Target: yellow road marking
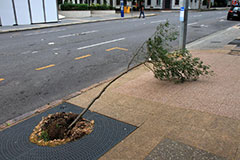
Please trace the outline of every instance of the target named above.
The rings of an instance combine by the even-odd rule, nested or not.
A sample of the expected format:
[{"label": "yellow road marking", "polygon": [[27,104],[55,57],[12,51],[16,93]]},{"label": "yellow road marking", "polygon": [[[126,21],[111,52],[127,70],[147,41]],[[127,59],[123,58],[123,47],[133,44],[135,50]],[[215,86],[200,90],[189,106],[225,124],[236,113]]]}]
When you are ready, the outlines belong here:
[{"label": "yellow road marking", "polygon": [[106,51],[111,51],[116,49],[126,51],[127,51],[129,50],[125,48],[115,47],[114,48],[106,49]]},{"label": "yellow road marking", "polygon": [[89,57],[90,56],[92,55],[88,54],[87,55],[79,57],[76,57],[75,60],[77,60]]},{"label": "yellow road marking", "polygon": [[110,51],[116,49],[116,47],[108,49],[106,49],[106,51]]},{"label": "yellow road marking", "polygon": [[34,69],[36,70],[39,71],[37,70],[42,70],[48,68],[56,66],[54,65],[56,64],[53,64],[46,66]]},{"label": "yellow road marking", "polygon": [[115,47],[117,48],[117,49],[125,51],[128,51],[128,49],[124,48]]},{"label": "yellow road marking", "polygon": [[6,79],[4,79],[4,78],[0,78],[0,82]]}]

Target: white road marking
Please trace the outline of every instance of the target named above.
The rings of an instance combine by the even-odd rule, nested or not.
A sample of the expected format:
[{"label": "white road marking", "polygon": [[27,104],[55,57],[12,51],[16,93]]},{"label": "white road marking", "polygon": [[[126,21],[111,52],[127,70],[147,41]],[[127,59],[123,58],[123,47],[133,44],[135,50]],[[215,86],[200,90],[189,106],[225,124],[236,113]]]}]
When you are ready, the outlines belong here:
[{"label": "white road marking", "polygon": [[53,33],[63,31],[67,29],[59,29],[57,30],[44,31],[40,32],[30,33],[23,35],[26,36],[38,35],[42,34]]},{"label": "white road marking", "polygon": [[188,26],[194,25],[198,23],[196,22],[192,23],[189,23]]},{"label": "white road marking", "polygon": [[98,32],[98,30],[95,30],[91,31],[83,32],[80,34],[85,34]]},{"label": "white road marking", "polygon": [[195,15],[192,17],[201,17],[203,15]]},{"label": "white road marking", "polygon": [[25,52],[20,53],[22,54],[27,54],[31,52],[29,51],[25,51]]},{"label": "white road marking", "polygon": [[223,16],[218,18],[216,19],[223,19],[227,16]]},{"label": "white road marking", "polygon": [[158,21],[154,21],[150,22],[151,24],[154,23],[166,22],[166,20],[160,20]]},{"label": "white road marking", "polygon": [[94,31],[89,31],[78,33],[71,34],[59,36],[57,37],[60,38],[73,37],[74,36],[86,34],[98,32],[98,30],[92,30]]},{"label": "white road marking", "polygon": [[80,50],[88,48],[92,48],[93,47],[102,45],[112,43],[123,40],[126,38],[121,38],[113,40],[112,40],[99,43],[86,46],[84,46],[76,49]]},{"label": "white road marking", "polygon": [[54,45],[56,43],[52,42],[49,42],[48,45]]},{"label": "white road marking", "polygon": [[205,25],[204,24],[200,25],[202,27],[206,27],[207,29],[208,25]]},{"label": "white road marking", "polygon": [[33,51],[32,54],[38,53],[38,51]]},{"label": "white road marking", "polygon": [[57,51],[56,53],[53,54],[58,55]]},{"label": "white road marking", "polygon": [[53,51],[61,50],[60,49],[60,48],[54,48]]},{"label": "white road marking", "polygon": [[226,20],[222,19],[218,22],[222,22]]},{"label": "white road marking", "polygon": [[75,36],[77,34],[67,34],[69,35],[58,36],[58,38],[63,38]]}]

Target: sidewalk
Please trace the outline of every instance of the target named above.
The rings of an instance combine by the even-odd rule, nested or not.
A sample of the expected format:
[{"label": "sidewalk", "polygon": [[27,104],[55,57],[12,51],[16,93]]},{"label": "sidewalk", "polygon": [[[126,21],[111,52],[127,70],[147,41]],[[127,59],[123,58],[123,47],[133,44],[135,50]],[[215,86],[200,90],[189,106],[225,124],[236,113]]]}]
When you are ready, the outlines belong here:
[{"label": "sidewalk", "polygon": [[[209,48],[204,50],[195,49],[190,51],[193,55],[201,58],[206,64],[210,64],[215,73],[215,76],[205,77],[201,77],[197,82],[188,82],[181,84],[176,84],[155,79],[153,73],[143,66],[138,67],[114,83],[96,103],[92,106],[91,111],[99,113],[138,127],[134,132],[104,155],[100,159],[171,159],[224,159],[240,159],[240,111],[239,106],[240,102],[239,98],[240,92],[240,77],[239,73],[240,67],[240,56],[228,54],[235,46],[228,45],[222,48],[216,49]],[[103,84],[87,91],[78,96],[67,101],[72,104],[83,107],[86,107],[89,103],[100,91],[107,83]]]},{"label": "sidewalk", "polygon": [[[28,25],[10,26],[0,26],[0,33],[4,33],[29,30],[39,29],[56,27],[74,25],[79,24],[90,23],[106,21],[109,21],[123,19],[137,18],[138,18],[139,14],[138,12],[133,12],[135,13],[126,14],[125,13],[123,18],[122,18],[120,14],[119,13],[113,14],[108,15],[108,14],[97,15],[90,17],[85,17],[72,19],[68,18],[61,19],[58,23],[52,23],[38,24]],[[155,14],[150,12],[146,12],[145,16],[148,17],[157,15]]]},{"label": "sidewalk", "polygon": [[[123,77],[113,84],[100,99],[92,106],[91,110],[124,122],[137,126],[136,131],[129,136],[123,141],[117,145],[100,159],[143,159],[162,141],[168,139],[209,152],[220,157],[225,157],[229,159],[240,159],[240,153],[238,149],[240,143],[240,111],[238,107],[240,103],[239,97],[240,93],[240,77],[239,72],[240,68],[239,64],[240,60],[240,56],[232,56],[228,54],[229,50],[192,51],[193,55],[199,57],[206,63],[211,65],[216,75],[209,77],[203,77],[199,80],[195,82],[187,82],[183,84],[176,84],[160,81],[154,78],[153,74],[145,67],[141,66]],[[82,107],[87,105],[100,91],[106,84],[105,83],[78,96],[68,101],[68,102]]]}]

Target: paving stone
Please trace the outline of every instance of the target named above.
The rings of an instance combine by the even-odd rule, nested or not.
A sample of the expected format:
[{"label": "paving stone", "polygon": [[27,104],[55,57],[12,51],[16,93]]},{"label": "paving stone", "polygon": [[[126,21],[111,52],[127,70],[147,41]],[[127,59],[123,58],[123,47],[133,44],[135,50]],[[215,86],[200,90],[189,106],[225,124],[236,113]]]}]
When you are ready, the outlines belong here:
[{"label": "paving stone", "polygon": [[192,159],[193,160],[226,160],[225,158],[217,156],[205,151],[198,149],[196,149],[193,154]]},{"label": "paving stone", "polygon": [[171,140],[172,139],[164,139],[159,143],[145,159],[146,160],[226,160],[225,158],[217,156],[208,152],[201,150],[191,146],[187,145],[186,144]]}]

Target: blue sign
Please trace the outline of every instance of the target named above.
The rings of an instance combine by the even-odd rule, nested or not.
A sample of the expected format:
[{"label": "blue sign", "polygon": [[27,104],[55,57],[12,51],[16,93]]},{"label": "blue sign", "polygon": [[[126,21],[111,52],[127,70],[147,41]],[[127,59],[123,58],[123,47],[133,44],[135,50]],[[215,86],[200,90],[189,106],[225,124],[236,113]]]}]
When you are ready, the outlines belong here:
[{"label": "blue sign", "polygon": [[181,7],[180,10],[180,21],[183,22],[184,20],[184,7]]},{"label": "blue sign", "polygon": [[120,1],[121,5],[121,17],[124,17],[124,1],[122,0]]}]

